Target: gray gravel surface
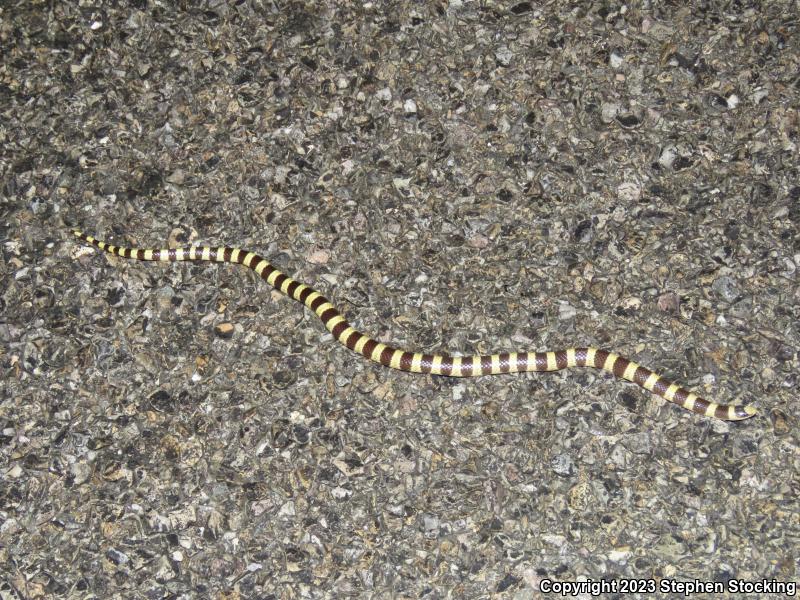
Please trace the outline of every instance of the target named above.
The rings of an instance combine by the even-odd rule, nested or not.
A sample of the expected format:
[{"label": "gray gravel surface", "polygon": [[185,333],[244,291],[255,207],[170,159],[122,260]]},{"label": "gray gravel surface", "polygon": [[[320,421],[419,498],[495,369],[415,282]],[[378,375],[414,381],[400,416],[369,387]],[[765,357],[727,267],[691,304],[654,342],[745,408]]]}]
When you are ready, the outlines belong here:
[{"label": "gray gravel surface", "polygon": [[[0,8],[0,278],[0,598],[537,598],[542,582],[638,578],[666,586],[672,582],[799,581],[800,253],[800,37],[797,2],[436,2],[80,1],[5,2]],[[71,237],[72,226],[119,245],[223,244],[252,249],[329,297],[357,327],[387,343],[425,352],[472,353],[592,345],[611,348],[719,402],[755,402],[759,414],[744,423],[723,423],[690,413],[594,369],[457,380],[389,371],[340,347],[308,310],[273,291],[248,270],[228,265],[140,263],[91,252]]]}]

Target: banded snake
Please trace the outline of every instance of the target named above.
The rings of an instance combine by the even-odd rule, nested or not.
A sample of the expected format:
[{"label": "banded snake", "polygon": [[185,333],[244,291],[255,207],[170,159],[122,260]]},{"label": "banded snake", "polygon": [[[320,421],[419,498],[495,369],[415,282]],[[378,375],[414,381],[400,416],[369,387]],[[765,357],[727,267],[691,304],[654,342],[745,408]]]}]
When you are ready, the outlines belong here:
[{"label": "banded snake", "polygon": [[241,264],[252,270],[281,293],[301,303],[313,311],[340,344],[372,361],[397,370],[455,377],[464,377],[510,373],[554,371],[574,367],[594,367],[635,383],[647,390],[689,411],[717,419],[733,421],[747,419],[757,412],[751,405],[728,405],[711,402],[648,369],[613,352],[592,347],[570,348],[564,350],[536,352],[507,352],[488,355],[454,356],[414,352],[393,348],[357,331],[325,297],[312,288],[293,279],[280,271],[264,258],[250,251],[228,247],[193,246],[182,248],[147,249],[117,247],[76,230],[73,234],[85,242],[111,254],[136,260],[170,262],[181,261],[205,261]]}]

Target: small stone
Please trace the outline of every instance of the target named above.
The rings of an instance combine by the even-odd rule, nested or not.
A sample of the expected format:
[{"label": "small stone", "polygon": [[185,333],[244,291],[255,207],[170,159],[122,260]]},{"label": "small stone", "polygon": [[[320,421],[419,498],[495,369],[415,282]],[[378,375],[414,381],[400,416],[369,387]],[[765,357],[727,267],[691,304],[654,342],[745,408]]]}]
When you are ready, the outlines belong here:
[{"label": "small stone", "polygon": [[216,336],[222,339],[228,339],[232,338],[235,329],[233,324],[228,322],[224,322],[219,324],[215,326],[214,331]]},{"label": "small stone", "polygon": [[726,99],[717,94],[710,94],[708,98],[708,102],[711,108],[721,112],[727,110],[729,106]]},{"label": "small stone", "polygon": [[721,276],[712,283],[712,288],[720,297],[729,302],[734,301],[739,295],[739,291],[737,283],[731,277],[725,276]]},{"label": "small stone", "polygon": [[787,415],[779,409],[776,409],[771,412],[770,417],[774,431],[776,435],[786,435],[791,429]]},{"label": "small stone", "polygon": [[278,516],[295,516],[296,513],[294,500],[289,500],[281,506],[278,512]]},{"label": "small stone", "polygon": [[468,239],[467,243],[470,246],[477,249],[485,249],[489,244],[490,240],[485,236],[481,234],[476,234]]},{"label": "small stone", "polygon": [[323,249],[316,249],[311,252],[306,258],[307,262],[314,264],[327,264],[330,259],[330,253]]},{"label": "small stone", "polygon": [[434,516],[430,515],[423,515],[423,528],[426,535],[434,535],[438,532],[440,525],[439,519]]},{"label": "small stone", "polygon": [[601,106],[601,121],[607,124],[612,122],[616,117],[620,110],[620,106],[616,103],[604,102]]},{"label": "small stone", "polygon": [[629,311],[635,311],[640,309],[642,305],[642,301],[641,298],[634,296],[630,296],[623,299],[620,304],[623,309]]},{"label": "small stone", "polygon": [[574,463],[569,455],[565,454],[560,454],[553,457],[550,464],[553,471],[557,474],[563,476],[569,476],[573,474],[574,470]]},{"label": "small stone", "polygon": [[342,487],[338,486],[331,490],[331,494],[335,499],[340,500],[345,499],[352,495],[352,491]]},{"label": "small stone", "polygon": [[673,144],[662,149],[662,151],[657,161],[660,166],[666,169],[670,169],[678,155],[677,149]]},{"label": "small stone", "polygon": [[126,563],[130,560],[128,556],[124,553],[113,548],[112,548],[107,551],[105,555],[107,559],[111,562],[116,565],[121,565]]},{"label": "small stone", "polygon": [[186,176],[186,172],[182,169],[177,169],[171,173],[166,177],[166,181],[176,185],[180,185],[184,183]]},{"label": "small stone", "polygon": [[627,202],[636,202],[641,199],[642,193],[642,188],[638,183],[632,182],[624,182],[618,186],[617,190],[618,198]]},{"label": "small stone", "polygon": [[513,52],[506,46],[500,46],[495,53],[495,58],[497,63],[503,66],[508,66],[511,62],[514,56]]},{"label": "small stone", "polygon": [[625,562],[631,554],[631,548],[628,546],[623,546],[614,549],[610,551],[608,555],[608,559],[615,562]]},{"label": "small stone", "polygon": [[663,312],[674,313],[678,311],[680,304],[680,300],[677,294],[673,292],[667,292],[658,297],[657,303],[658,309]]},{"label": "small stone", "polygon": [[558,316],[559,320],[568,320],[576,318],[577,313],[576,309],[572,306],[565,302],[559,303],[559,312]]},{"label": "small stone", "polygon": [[762,88],[758,88],[752,92],[749,97],[752,104],[759,104],[763,100],[769,96],[769,90]]},{"label": "small stone", "polygon": [[410,196],[411,194],[410,184],[411,178],[398,178],[393,178],[393,185],[397,191],[406,197]]}]

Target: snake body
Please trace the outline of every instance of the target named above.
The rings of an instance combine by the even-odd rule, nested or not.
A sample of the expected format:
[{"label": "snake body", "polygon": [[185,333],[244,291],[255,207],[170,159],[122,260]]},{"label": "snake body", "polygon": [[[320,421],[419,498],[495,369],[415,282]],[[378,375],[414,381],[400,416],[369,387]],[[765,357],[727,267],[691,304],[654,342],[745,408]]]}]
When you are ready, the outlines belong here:
[{"label": "snake body", "polygon": [[613,352],[591,347],[569,348],[564,350],[536,352],[507,352],[488,355],[456,356],[411,352],[386,345],[356,330],[324,296],[309,286],[295,280],[274,267],[268,260],[253,252],[231,247],[194,246],[182,248],[146,249],[120,247],[112,245],[76,230],[73,235],[105,252],[125,258],[148,261],[174,262],[179,261],[205,261],[241,264],[254,271],[268,283],[283,294],[301,303],[313,311],[340,344],[372,361],[397,370],[446,376],[464,377],[510,373],[554,371],[574,367],[594,367],[635,383],[647,390],[683,408],[698,414],[730,421],[747,419],[757,412],[752,406],[718,404],[707,400],[646,368]]}]

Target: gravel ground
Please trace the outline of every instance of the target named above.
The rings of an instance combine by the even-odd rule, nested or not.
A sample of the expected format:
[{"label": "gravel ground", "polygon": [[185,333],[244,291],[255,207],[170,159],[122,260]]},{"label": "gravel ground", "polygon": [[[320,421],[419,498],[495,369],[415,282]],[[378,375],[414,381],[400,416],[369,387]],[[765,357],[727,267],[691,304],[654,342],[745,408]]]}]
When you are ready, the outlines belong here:
[{"label": "gravel ground", "polygon": [[[659,586],[680,582],[797,582],[800,575],[799,441],[800,257],[800,37],[797,2],[590,3],[469,1],[316,2],[7,1],[0,9],[0,155],[1,197],[0,598],[536,598],[550,581],[641,579]],[[747,422],[727,423],[692,414],[623,381],[591,369],[458,380],[390,371],[341,348],[309,311],[276,293],[246,269],[229,265],[140,263],[91,252],[71,238],[71,226],[121,245],[225,244],[252,249],[331,298],[355,325],[381,340],[419,351],[463,353],[590,346],[611,348],[719,402],[754,402],[760,412]]]}]

